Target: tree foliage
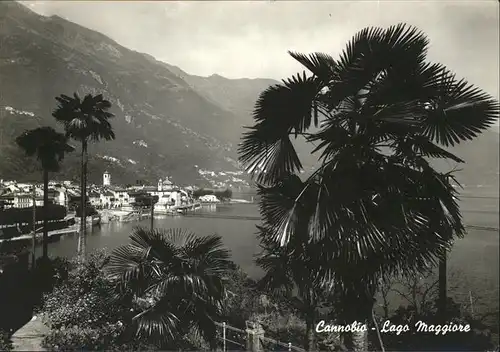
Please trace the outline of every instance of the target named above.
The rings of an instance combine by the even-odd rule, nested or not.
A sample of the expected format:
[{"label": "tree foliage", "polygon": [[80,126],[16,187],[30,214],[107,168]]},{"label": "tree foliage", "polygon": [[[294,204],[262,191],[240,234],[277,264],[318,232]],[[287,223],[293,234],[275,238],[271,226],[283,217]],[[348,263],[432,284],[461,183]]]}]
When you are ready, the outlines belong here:
[{"label": "tree foliage", "polygon": [[111,107],[111,103],[103,98],[102,93],[95,96],[88,94],[82,99],[75,93],[72,97],[61,95],[55,98],[59,104],[53,113],[53,117],[64,126],[67,136],[81,142],[92,141],[96,142],[102,139],[107,140],[112,140],[116,138],[109,120],[115,116],[108,111]]},{"label": "tree foliage", "polygon": [[[0,225],[7,225],[25,223],[32,223],[33,219],[33,211],[32,206],[28,208],[12,208],[6,209],[0,213]],[[46,207],[42,206],[36,206],[36,220],[40,221],[46,218],[48,220],[59,220],[64,219],[67,214],[66,208],[63,206],[55,204],[48,204]]]},{"label": "tree foliage", "polygon": [[221,191],[201,188],[193,191],[193,196],[194,198],[198,198],[205,195],[214,195],[219,199],[224,200],[233,198],[232,197],[232,190],[230,189],[229,188]]},{"label": "tree foliage", "polygon": [[64,158],[65,154],[74,151],[74,147],[68,144],[68,138],[63,134],[56,131],[51,127],[40,127],[25,132],[16,138],[16,142],[25,152],[29,156],[36,156],[40,162],[43,170],[50,172],[57,172],[60,168],[60,163]]},{"label": "tree foliage", "polygon": [[135,200],[132,204],[133,207],[138,208],[150,208],[152,204],[154,204],[158,203],[159,199],[159,197],[155,195],[156,196],[152,196],[148,194],[137,194],[139,195],[135,195]]}]

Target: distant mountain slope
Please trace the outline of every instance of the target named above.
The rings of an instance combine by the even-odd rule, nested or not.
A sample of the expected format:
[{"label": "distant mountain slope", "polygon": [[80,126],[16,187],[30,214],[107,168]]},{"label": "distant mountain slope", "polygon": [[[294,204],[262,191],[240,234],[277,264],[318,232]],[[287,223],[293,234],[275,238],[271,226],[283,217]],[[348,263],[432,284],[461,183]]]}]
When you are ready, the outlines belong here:
[{"label": "distant mountain slope", "polygon": [[[115,164],[128,183],[137,177],[155,179],[166,174],[172,174],[174,181],[191,182],[200,181],[195,167],[218,170],[236,170],[234,145],[239,139],[240,124],[234,114],[218,106],[198,93],[163,64],[146,55],[127,49],[101,34],[82,27],[58,17],[42,17],[15,2],[0,2],[0,35],[2,42],[0,49],[0,126],[3,131],[1,144],[2,158],[8,162],[0,162],[0,171],[3,178],[20,177],[13,168],[5,166],[14,163],[9,156],[13,139],[25,129],[44,124],[54,125],[51,113],[55,106],[54,97],[60,94],[85,93],[101,93],[114,104],[113,111],[116,115],[113,123],[117,136],[117,141],[96,144],[94,153],[115,158],[121,162]],[[25,111],[41,118],[34,118],[30,115],[13,113],[13,111]],[[133,142],[142,140],[146,142],[143,146]],[[106,163],[97,167],[102,171]],[[126,162],[129,158],[137,163]]]},{"label": "distant mountain slope", "polygon": [[229,79],[216,74],[206,77],[197,76],[188,74],[176,66],[165,64],[171,72],[174,72],[192,87],[199,93],[220,106],[242,118],[241,122],[249,123],[248,119],[252,114],[255,103],[260,93],[272,85],[281,83],[271,79],[263,79],[259,78],[255,79],[242,78],[238,79]]}]

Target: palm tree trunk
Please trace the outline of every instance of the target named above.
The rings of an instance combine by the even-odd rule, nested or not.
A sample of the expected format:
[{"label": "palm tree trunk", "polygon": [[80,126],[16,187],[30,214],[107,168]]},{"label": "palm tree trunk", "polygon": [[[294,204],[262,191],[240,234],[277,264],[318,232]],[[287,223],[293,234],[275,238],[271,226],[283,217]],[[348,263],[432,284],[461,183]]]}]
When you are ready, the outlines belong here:
[{"label": "palm tree trunk", "polygon": [[[351,313],[350,312],[351,318],[345,323],[350,324],[356,322],[363,324],[367,327],[366,332],[361,329],[347,334],[346,345],[349,351],[359,352],[368,351],[369,344],[368,343],[368,335],[369,323],[372,317],[373,309],[375,302],[374,296],[376,295],[373,287],[361,288],[360,286],[358,296],[353,300],[352,297],[348,297],[346,301],[349,305]],[[364,294],[360,293],[363,291],[368,291]]]},{"label": "palm tree trunk", "polygon": [[305,314],[306,330],[306,351],[311,352],[316,351],[315,326],[316,322],[316,308],[317,304],[316,299],[316,293],[314,289],[310,288],[306,297],[305,297],[307,302]]},{"label": "palm tree trunk", "polygon": [[[446,323],[447,317],[447,252],[445,251],[440,258],[438,270],[438,316],[442,323]],[[448,236],[450,236],[453,230],[450,226],[446,226],[443,231],[446,231]]]},{"label": "palm tree trunk", "polygon": [[315,327],[315,315],[308,312],[308,316],[306,318],[306,351],[311,352],[317,351],[316,350]]},{"label": "palm tree trunk", "polygon": [[42,249],[42,257],[45,259],[49,258],[48,257],[48,192],[49,174],[47,170],[43,171],[44,192],[44,196],[43,207],[44,207],[43,214],[44,218],[43,219],[43,226]]},{"label": "palm tree trunk", "polygon": [[438,316],[443,322],[446,321],[447,303],[447,259],[446,253],[440,258],[439,267],[439,295]]},{"label": "palm tree trunk", "polygon": [[85,257],[86,251],[86,237],[87,231],[86,233],[87,225],[86,227],[87,221],[86,223],[87,213],[86,214],[87,206],[87,184],[88,162],[88,152],[87,148],[88,146],[86,141],[85,140],[84,149],[84,164],[83,177],[84,183],[83,181],[84,191],[83,196],[84,204],[83,213],[85,221],[83,223],[83,234],[84,232],[83,241],[83,254]]},{"label": "palm tree trunk", "polygon": [[81,192],[80,213],[80,234],[78,244],[78,254],[81,260],[85,257],[86,227],[86,183],[87,161],[87,141],[82,141],[81,164],[81,183],[80,188]]},{"label": "palm tree trunk", "polygon": [[[350,349],[354,352],[363,352],[368,351],[368,332],[366,331],[356,331],[351,333],[352,339],[352,349]],[[363,323],[367,324],[367,321]]]},{"label": "palm tree trunk", "polygon": [[36,193],[35,184],[33,184],[32,196],[33,200],[32,215],[32,233],[33,231],[32,240],[32,251],[31,255],[32,263],[32,269],[35,269],[36,263]]}]

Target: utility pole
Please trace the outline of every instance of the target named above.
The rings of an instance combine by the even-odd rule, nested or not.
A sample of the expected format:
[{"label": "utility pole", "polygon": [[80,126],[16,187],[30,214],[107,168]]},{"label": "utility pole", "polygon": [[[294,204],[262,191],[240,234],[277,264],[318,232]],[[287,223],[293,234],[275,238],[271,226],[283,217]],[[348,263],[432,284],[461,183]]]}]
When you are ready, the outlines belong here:
[{"label": "utility pole", "polygon": [[223,322],[223,352],[226,352],[226,322]]},{"label": "utility pole", "polygon": [[33,220],[32,229],[33,233],[32,242],[32,251],[31,255],[32,263],[32,269],[36,268],[35,267],[36,255],[35,257],[36,245],[36,193],[35,184],[33,184],[32,191],[32,197],[33,203],[32,207],[33,213]]}]

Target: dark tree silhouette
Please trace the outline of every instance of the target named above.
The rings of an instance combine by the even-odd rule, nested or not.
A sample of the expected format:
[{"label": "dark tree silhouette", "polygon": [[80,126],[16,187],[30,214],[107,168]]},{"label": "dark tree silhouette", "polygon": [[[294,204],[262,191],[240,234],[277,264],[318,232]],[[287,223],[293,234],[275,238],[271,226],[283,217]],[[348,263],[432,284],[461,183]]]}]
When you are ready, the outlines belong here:
[{"label": "dark tree silhouette", "polygon": [[[39,127],[25,132],[16,138],[16,142],[25,152],[29,156],[36,156],[40,162],[43,170],[44,198],[44,208],[47,213],[48,206],[48,194],[49,172],[57,172],[60,168],[60,162],[63,160],[66,153],[74,151],[74,148],[68,144],[68,138],[63,134],[56,131],[50,127]],[[43,257],[48,259],[48,217],[45,213],[43,220]]]},{"label": "dark tree silhouette", "polygon": [[[323,52],[307,55],[296,53],[289,54],[311,72],[297,75],[265,90],[255,104],[254,123],[244,135],[239,149],[240,159],[259,185],[260,205],[264,226],[273,231],[275,241],[283,246],[299,247],[306,244],[315,248],[319,270],[326,286],[339,291],[346,309],[342,318],[347,322],[358,321],[365,322],[370,318],[376,289],[380,278],[401,271],[409,275],[439,261],[451,247],[453,239],[465,233],[453,184],[453,175],[437,172],[429,163],[429,157],[463,161],[445,148],[474,139],[498,119],[499,105],[490,95],[460,79],[443,65],[426,61],[428,38],[416,28],[401,24],[387,28],[366,28],[356,34],[337,60]],[[318,164],[313,174],[303,181],[298,175],[302,165],[291,138],[300,136],[315,146],[313,154],[318,156]],[[366,334],[355,339],[352,349],[366,350]]]}]

